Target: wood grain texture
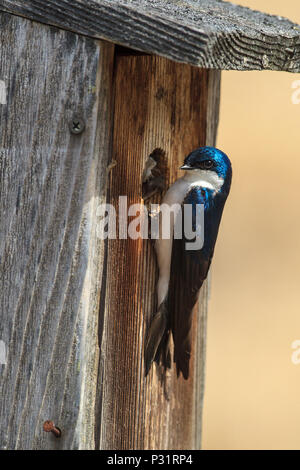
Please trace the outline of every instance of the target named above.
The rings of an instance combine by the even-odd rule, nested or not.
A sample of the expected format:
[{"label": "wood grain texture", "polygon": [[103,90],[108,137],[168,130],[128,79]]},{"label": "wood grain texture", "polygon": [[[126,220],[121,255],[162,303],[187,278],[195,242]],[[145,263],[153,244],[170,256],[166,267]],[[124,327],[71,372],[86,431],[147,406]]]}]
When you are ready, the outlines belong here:
[{"label": "wood grain texture", "polygon": [[160,55],[174,60],[207,68],[245,70],[282,70],[292,72],[300,72],[300,26],[280,17],[265,14],[219,0],[46,0],[0,0],[0,8],[10,12],[76,32],[103,39],[149,53]]},{"label": "wood grain texture", "polygon": [[[193,347],[189,380],[178,379],[174,367],[165,375],[160,367],[154,364],[146,380],[144,373],[144,348],[145,334],[156,308],[156,291],[157,271],[156,260],[152,240],[135,239],[126,240],[109,240],[107,246],[107,268],[105,301],[102,312],[103,324],[100,331],[101,345],[100,367],[98,420],[100,424],[98,432],[99,445],[100,449],[186,449],[199,448],[200,444],[205,352],[207,285],[203,287],[200,302],[200,313],[194,315],[193,334]],[[120,194],[128,196],[128,205],[142,202],[142,176],[145,163],[151,152],[156,148],[160,148],[166,152],[166,189],[179,175],[178,169],[186,154],[195,148],[206,143],[212,144],[216,131],[220,72],[204,70],[153,56],[123,56],[116,57],[115,74],[115,100],[112,157],[118,164],[111,170],[108,200],[117,208]],[[155,195],[150,202],[155,203],[161,202],[161,195]]]},{"label": "wood grain texture", "polygon": [[[102,246],[96,235],[96,217],[97,203],[104,197],[110,128],[110,94],[113,51],[110,45],[6,14],[0,14],[0,79],[5,82],[7,95],[6,104],[0,104],[0,192],[0,338],[6,345],[8,361],[0,366],[0,449],[70,449],[94,447],[94,416],[98,361],[97,334],[99,299],[103,259]],[[81,135],[71,135],[68,125],[74,113],[83,115],[87,127]],[[62,437],[58,439],[43,431],[43,421],[52,419],[62,430]]]}]

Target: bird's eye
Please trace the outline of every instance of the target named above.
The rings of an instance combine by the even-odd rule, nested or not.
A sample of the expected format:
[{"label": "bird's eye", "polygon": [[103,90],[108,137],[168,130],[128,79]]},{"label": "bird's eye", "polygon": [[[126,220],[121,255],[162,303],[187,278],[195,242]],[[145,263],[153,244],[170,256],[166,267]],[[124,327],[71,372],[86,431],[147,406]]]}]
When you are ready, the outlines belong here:
[{"label": "bird's eye", "polygon": [[203,161],[201,165],[203,169],[211,169],[213,167],[214,163],[212,160],[207,160]]}]

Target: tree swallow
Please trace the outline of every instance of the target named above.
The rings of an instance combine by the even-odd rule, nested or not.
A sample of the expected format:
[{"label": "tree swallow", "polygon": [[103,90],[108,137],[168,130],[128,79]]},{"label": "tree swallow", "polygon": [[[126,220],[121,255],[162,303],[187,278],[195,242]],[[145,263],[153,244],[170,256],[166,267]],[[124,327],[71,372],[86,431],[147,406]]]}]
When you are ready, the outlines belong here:
[{"label": "tree swallow", "polygon": [[[211,262],[224,206],[230,190],[232,174],[231,163],[226,154],[216,148],[205,146],[195,150],[186,157],[180,169],[185,171],[184,176],[178,179],[167,191],[162,202],[170,206],[176,204],[183,209],[189,204],[192,209],[192,219],[193,229],[197,228],[196,209],[200,204],[204,209],[204,237],[202,246],[198,249],[187,249],[187,240],[182,229],[183,236],[179,239],[173,239],[174,225],[176,221],[176,215],[170,222],[170,237],[165,239],[160,236],[156,241],[155,246],[159,270],[159,277],[157,287],[158,310],[152,321],[145,346],[145,371],[147,375],[153,361],[162,362],[165,367],[171,367],[171,358],[169,346],[170,334],[172,333],[174,345],[174,358],[178,377],[182,373],[186,380],[189,375],[189,363],[191,352],[191,334],[192,312],[198,298],[201,287],[207,276]],[[180,217],[180,223],[184,224],[184,217]]]}]

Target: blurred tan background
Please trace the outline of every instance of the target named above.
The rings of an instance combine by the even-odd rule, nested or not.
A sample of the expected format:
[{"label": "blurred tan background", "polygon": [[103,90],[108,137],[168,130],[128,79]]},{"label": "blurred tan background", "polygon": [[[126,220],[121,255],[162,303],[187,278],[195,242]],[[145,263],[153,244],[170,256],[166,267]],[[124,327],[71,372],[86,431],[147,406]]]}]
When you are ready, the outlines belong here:
[{"label": "blurred tan background", "polygon": [[[300,449],[300,366],[292,363],[292,342],[300,337],[300,105],[292,104],[293,84],[300,76],[281,72],[223,72],[220,123],[217,146],[230,155],[233,166],[233,186],[224,214],[212,268],[212,282],[208,321],[207,366],[203,442],[203,449]],[[244,6],[287,17],[300,24],[300,0],[241,0],[235,2]]]}]

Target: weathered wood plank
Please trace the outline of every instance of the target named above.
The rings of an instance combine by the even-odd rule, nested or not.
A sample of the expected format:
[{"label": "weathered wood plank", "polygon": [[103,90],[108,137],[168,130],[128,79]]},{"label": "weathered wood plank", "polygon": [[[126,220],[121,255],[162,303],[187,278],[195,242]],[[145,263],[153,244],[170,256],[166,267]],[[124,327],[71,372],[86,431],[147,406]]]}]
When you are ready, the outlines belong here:
[{"label": "weathered wood plank", "polygon": [[51,24],[69,30],[103,39],[139,50],[163,56],[174,60],[208,68],[244,70],[282,70],[292,72],[300,72],[300,26],[280,17],[265,14],[219,0],[182,0],[178,1],[166,0],[47,0],[0,0],[0,8],[18,15],[22,15],[40,22]]},{"label": "weathered wood plank", "polygon": [[[174,367],[166,375],[154,364],[146,380],[144,373],[144,345],[145,335],[156,306],[156,290],[157,272],[156,261],[152,240],[124,240],[108,240],[107,252],[106,300],[103,309],[104,322],[100,333],[102,375],[99,384],[99,446],[103,449],[170,449],[199,448],[200,442],[204,373],[207,288],[202,290],[200,316],[194,315],[194,337],[190,379],[186,381],[177,377]],[[145,162],[155,148],[160,148],[167,154],[162,166],[166,180],[166,189],[179,175],[179,166],[188,152],[206,142],[212,144],[216,132],[220,73],[196,68],[153,56],[117,56],[115,74],[115,100],[113,146],[112,154],[117,163],[111,171],[108,199],[117,209],[119,195],[128,196],[128,205],[142,202],[142,178]],[[161,195],[155,195],[150,202],[161,202]]]},{"label": "weathered wood plank", "polygon": [[[113,51],[110,45],[6,14],[0,14],[0,79],[6,83],[6,104],[0,104],[0,298],[0,339],[5,342],[7,353],[6,364],[0,365],[0,449],[59,449],[94,448],[94,413],[98,362],[97,331],[102,262],[102,244],[96,237],[96,211],[98,202],[104,197],[110,120],[110,93]],[[71,135],[68,124],[75,113],[82,115],[86,123],[85,131],[80,135]],[[62,430],[62,437],[58,439],[43,432],[43,421],[52,419]]]},{"label": "weathered wood plank", "polygon": [[[204,395],[205,385],[205,369],[206,349],[207,327],[207,313],[209,300],[210,280],[210,274],[201,289],[199,299],[199,325],[197,331],[197,336],[195,350],[197,361],[195,369],[195,382],[196,386],[194,394],[194,408],[193,415],[195,416],[194,435],[195,448],[201,448],[202,430],[202,415]],[[208,78],[207,105],[206,128],[206,145],[215,146],[219,121],[220,95],[221,71],[210,71]]]}]

